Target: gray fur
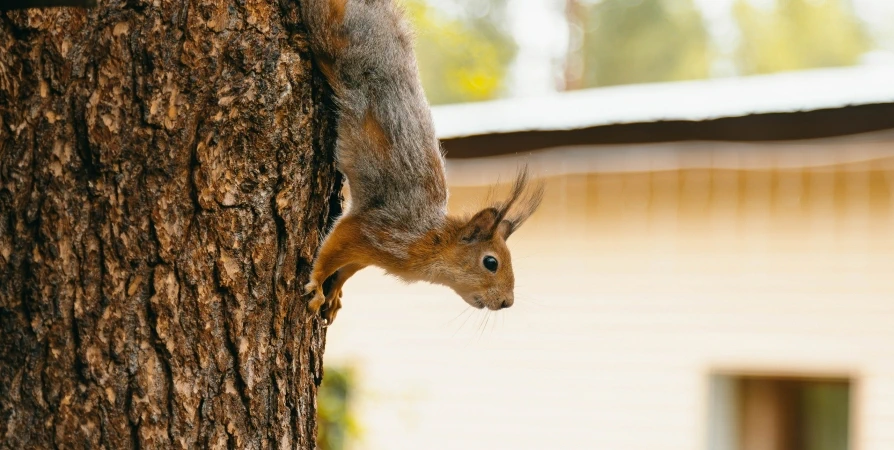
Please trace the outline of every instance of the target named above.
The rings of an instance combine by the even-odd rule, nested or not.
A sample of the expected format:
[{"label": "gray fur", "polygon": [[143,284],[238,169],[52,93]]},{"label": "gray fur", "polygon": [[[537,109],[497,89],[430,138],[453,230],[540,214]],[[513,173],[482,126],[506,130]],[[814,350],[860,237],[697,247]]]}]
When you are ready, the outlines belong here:
[{"label": "gray fur", "polygon": [[[447,217],[447,192],[444,160],[435,135],[431,114],[420,84],[410,34],[398,8],[389,0],[302,0],[301,6],[315,60],[333,88],[339,108],[336,154],[340,170],[347,176],[352,201],[346,214],[325,239],[317,255],[306,291],[313,295],[307,306],[314,313],[320,311],[330,324],[341,306],[341,289],[347,279],[364,267],[375,265],[408,282],[423,281],[449,286],[471,306],[496,310],[511,306],[514,300],[514,275],[506,239],[535,211],[543,196],[542,184],[529,190],[526,168],[520,172],[507,200],[486,208],[470,218]],[[487,267],[482,257],[499,259],[499,268]],[[331,281],[327,292],[322,292],[327,279]]]},{"label": "gray fur", "polygon": [[[336,155],[341,172],[348,178],[352,206],[346,215],[364,214],[370,232],[387,229],[394,243],[373,239],[380,248],[397,256],[404,256],[408,243],[427,231],[443,225],[446,217],[447,191],[444,160],[435,133],[432,117],[419,80],[410,32],[399,8],[390,0],[347,0],[343,23],[333,23],[330,9],[338,0],[302,0],[301,7],[313,51],[330,63],[332,68],[327,75],[336,95],[339,113]],[[390,147],[387,151],[364,128],[364,121],[371,113],[384,132]]]}]

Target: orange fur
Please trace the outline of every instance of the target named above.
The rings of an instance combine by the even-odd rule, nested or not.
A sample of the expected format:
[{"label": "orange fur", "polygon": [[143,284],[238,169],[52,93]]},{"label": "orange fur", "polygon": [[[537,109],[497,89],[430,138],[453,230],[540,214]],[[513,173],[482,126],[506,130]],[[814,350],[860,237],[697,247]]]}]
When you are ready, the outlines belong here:
[{"label": "orange fur", "polygon": [[340,24],[343,22],[347,6],[348,0],[331,0],[329,4],[330,5],[329,16],[329,21],[334,24]]},{"label": "orange fur", "polygon": [[341,85],[337,81],[336,72],[334,68],[334,62],[332,58],[321,55],[316,58],[317,65],[320,70],[324,76],[329,82],[333,89],[337,89]]},{"label": "orange fur", "polygon": [[357,271],[373,264],[409,282],[424,281],[449,286],[472,306],[496,310],[510,306],[514,300],[514,278],[507,239],[534,211],[542,198],[542,189],[527,190],[527,171],[521,171],[506,201],[488,206],[473,217],[462,218],[447,216],[447,187],[444,157],[438,147],[434,124],[420,84],[409,29],[395,0],[302,0],[300,8],[317,65],[333,89],[339,111],[336,153],[339,168],[348,180],[353,202],[321,245],[306,290],[312,295],[308,307],[331,323],[340,309],[343,284]]},{"label": "orange fur", "polygon": [[320,281],[320,287],[322,287],[322,282],[340,268],[350,263],[368,265],[375,261],[374,249],[363,234],[360,225],[360,220],[356,217],[346,217],[339,221],[326,239],[316,259],[311,279]]},{"label": "orange fur", "polygon": [[367,109],[367,110],[364,116],[363,129],[377,151],[384,153],[388,151],[390,147],[390,140],[379,121],[375,118],[371,110]]},{"label": "orange fur", "polygon": [[[311,311],[315,313],[325,306],[324,311],[327,321],[331,324],[341,305],[340,299],[342,286],[347,279],[359,270],[374,263],[376,259],[376,250],[363,235],[360,220],[356,217],[345,217],[337,223],[332,231],[327,237],[315,261],[314,268],[311,275],[311,281],[305,286],[306,292],[315,294],[308,306]],[[333,276],[328,293],[323,292],[325,281]]]},{"label": "orange fur", "polygon": [[[308,306],[313,313],[321,311],[328,323],[332,323],[341,305],[341,293],[344,283],[356,272],[373,264],[408,281],[422,280],[449,286],[468,303],[478,308],[500,309],[511,306],[514,301],[514,277],[509,250],[505,241],[536,209],[542,197],[542,185],[527,191],[527,172],[521,171],[507,201],[483,209],[470,218],[445,217],[443,225],[426,231],[404,246],[405,256],[399,257],[383,248],[381,243],[392,242],[392,229],[376,229],[374,224],[367,222],[364,215],[349,215],[342,218],[327,237],[317,257],[306,291],[314,295]],[[375,135],[377,123],[368,116],[366,120],[369,134]],[[496,270],[491,270],[483,263],[486,258],[493,258],[498,264]]]},{"label": "orange fur", "polygon": [[[327,52],[318,54],[316,56],[317,65],[334,90],[340,89],[342,84],[338,78],[338,72],[335,68],[335,63],[336,55],[342,54],[350,43],[348,37],[344,32],[336,31],[330,35],[327,44],[329,48]],[[348,0],[331,0],[328,4],[328,21],[335,30],[341,30],[342,25],[346,14]]]}]

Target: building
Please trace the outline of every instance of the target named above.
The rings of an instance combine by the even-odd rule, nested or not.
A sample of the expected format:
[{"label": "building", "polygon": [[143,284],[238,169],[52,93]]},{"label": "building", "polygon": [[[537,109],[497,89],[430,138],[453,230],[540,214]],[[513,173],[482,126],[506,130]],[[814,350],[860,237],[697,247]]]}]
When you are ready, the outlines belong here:
[{"label": "building", "polygon": [[473,209],[498,176],[506,180],[524,162],[547,181],[547,196],[539,213],[510,239],[517,282],[515,306],[492,314],[469,309],[445,288],[421,285],[403,286],[375,271],[364,271],[345,287],[345,306],[329,335],[327,359],[355,363],[364,378],[360,418],[366,433],[357,448],[533,449],[886,450],[894,446],[894,87],[892,69],[851,68],[762,77],[612,88],[565,94],[555,97],[436,108],[436,122],[448,157],[452,210]]}]

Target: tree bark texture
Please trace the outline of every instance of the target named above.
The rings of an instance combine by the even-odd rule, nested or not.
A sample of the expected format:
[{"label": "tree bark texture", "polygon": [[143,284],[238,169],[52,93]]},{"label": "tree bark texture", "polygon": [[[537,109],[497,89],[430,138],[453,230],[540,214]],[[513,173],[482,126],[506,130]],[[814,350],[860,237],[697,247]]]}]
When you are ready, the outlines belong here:
[{"label": "tree bark texture", "polygon": [[108,0],[91,10],[64,8],[0,12],[0,448],[314,448],[315,394],[322,375],[324,332],[318,319],[309,319],[303,290],[322,232],[339,209],[338,176],[333,163],[332,103],[321,79],[312,69],[295,0]]}]

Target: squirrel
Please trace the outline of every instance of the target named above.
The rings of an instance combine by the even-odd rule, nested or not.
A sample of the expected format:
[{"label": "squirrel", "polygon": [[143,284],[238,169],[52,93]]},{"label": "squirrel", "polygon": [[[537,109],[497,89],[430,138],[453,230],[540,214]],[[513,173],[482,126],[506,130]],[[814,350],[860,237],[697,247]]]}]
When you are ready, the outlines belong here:
[{"label": "squirrel", "polygon": [[420,82],[411,33],[400,7],[391,0],[301,0],[300,7],[315,64],[331,86],[338,112],[335,154],[338,168],[347,179],[350,200],[345,213],[336,221],[318,251],[305,292],[312,295],[307,307],[313,314],[320,312],[328,325],[333,322],[341,306],[342,286],[353,274],[368,266],[377,266],[407,282],[423,281],[449,286],[470,306],[497,310],[514,304],[514,278],[507,240],[535,211],[543,198],[543,184],[529,182],[527,167],[519,170],[507,199],[484,208],[470,217],[448,216],[445,160],[436,136],[431,112]]}]

